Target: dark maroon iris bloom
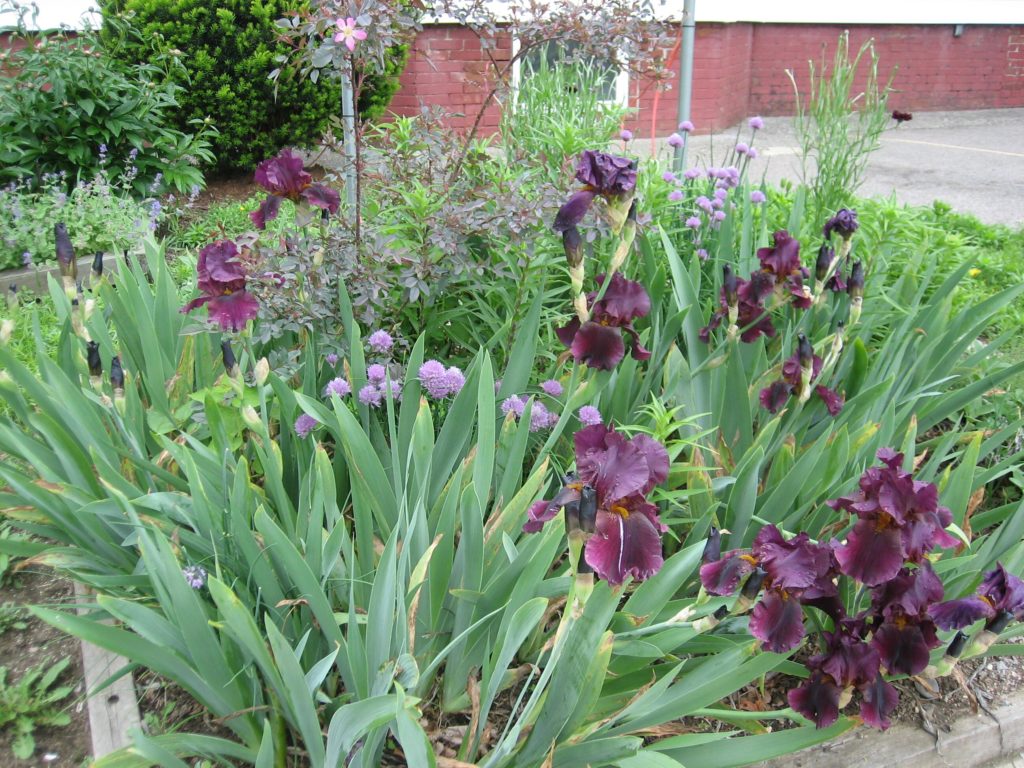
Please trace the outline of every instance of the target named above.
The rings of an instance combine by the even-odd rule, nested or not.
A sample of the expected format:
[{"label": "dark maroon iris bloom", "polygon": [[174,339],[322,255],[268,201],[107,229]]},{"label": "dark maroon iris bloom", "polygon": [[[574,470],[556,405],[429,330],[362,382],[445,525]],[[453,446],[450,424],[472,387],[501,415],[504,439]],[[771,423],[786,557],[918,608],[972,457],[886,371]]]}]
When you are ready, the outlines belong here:
[{"label": "dark maroon iris bloom", "polygon": [[336,191],[321,183],[314,183],[312,177],[305,169],[301,158],[288,149],[284,149],[278,155],[259,164],[255,172],[255,182],[270,193],[257,210],[250,213],[250,218],[258,229],[264,229],[267,223],[278,216],[282,199],[288,199],[295,203],[303,202],[332,214],[337,213],[340,206],[340,196]]},{"label": "dark maroon iris bloom", "polygon": [[721,325],[724,319],[728,317],[732,299],[735,295],[737,315],[737,326],[742,329],[740,337],[744,343],[749,343],[762,336],[773,338],[777,333],[767,309],[763,303],[766,297],[772,295],[775,284],[775,277],[770,273],[758,270],[753,273],[749,281],[730,275],[729,283],[723,286],[720,297],[720,307],[712,316],[708,325],[700,330],[699,337],[704,343],[710,342],[710,333]]},{"label": "dark maroon iris bloom", "polygon": [[937,489],[933,484],[920,482],[901,469],[903,455],[888,449],[880,449],[878,456],[885,466],[869,468],[862,476],[858,493],[827,502],[835,509],[844,509],[858,518],[844,545],[835,550],[842,572],[870,586],[876,586],[895,578],[906,561],[920,563],[926,554],[936,546],[953,548],[958,541],[944,530],[953,520],[948,508],[939,506]]},{"label": "dark maroon iris bloom", "polygon": [[576,179],[584,185],[583,189],[573,194],[557,213],[553,227],[556,232],[564,232],[580,223],[588,210],[596,196],[603,196],[611,203],[618,205],[624,204],[623,216],[627,213],[637,181],[637,165],[635,160],[592,150],[584,150],[577,161]]},{"label": "dark maroon iris bloom", "polygon": [[889,717],[899,703],[899,696],[897,690],[878,673],[873,681],[861,687],[862,699],[860,709],[860,715],[865,724],[883,730],[887,729],[891,724]]},{"label": "dark maroon iris bloom", "polygon": [[976,594],[967,597],[945,602],[931,607],[929,614],[939,628],[946,630],[956,630],[963,629],[981,619],[991,620],[1004,611],[1010,613],[1019,621],[1024,620],[1024,582],[1018,577],[1006,571],[1000,563],[996,568],[986,574]]},{"label": "dark maroon iris bloom", "polygon": [[900,615],[893,620],[884,622],[874,633],[871,641],[873,646],[878,652],[883,667],[891,674],[900,674],[915,675],[923,671],[929,663],[931,649],[938,647],[940,642],[936,634],[936,628],[932,620]]},{"label": "dark maroon iris bloom", "polygon": [[219,241],[205,247],[200,253],[197,266],[198,278],[198,287],[202,294],[182,308],[182,313],[187,313],[202,305],[207,306],[210,319],[215,321],[225,330],[237,331],[258,314],[259,305],[256,299],[246,291],[246,274],[244,266],[236,259],[238,252],[236,245],[230,241]]},{"label": "dark maroon iris bloom", "polygon": [[827,545],[813,543],[804,532],[787,541],[776,526],[769,525],[761,529],[750,551],[736,550],[728,552],[718,561],[706,563],[700,569],[701,583],[711,594],[726,595],[735,591],[741,580],[759,568],[763,569],[765,594],[754,608],[749,625],[750,633],[760,640],[766,650],[783,654],[799,645],[805,633],[803,621],[803,598],[812,593],[816,598],[836,594],[835,566],[831,548]]},{"label": "dark maroon iris bloom", "polygon": [[[799,351],[783,362],[781,379],[761,390],[759,398],[762,406],[774,415],[788,402],[790,396],[799,396],[803,388],[802,369]],[[837,416],[844,406],[844,399],[833,390],[821,384],[814,385],[821,371],[823,360],[816,355],[812,355],[811,382],[814,392],[824,403],[830,415]]]},{"label": "dark maroon iris bloom", "polygon": [[661,534],[667,529],[660,521],[657,507],[644,498],[654,487],[668,479],[669,457],[664,446],[644,434],[628,439],[610,427],[595,425],[580,430],[574,437],[578,480],[566,484],[553,501],[542,500],[531,506],[524,532],[536,532],[562,508],[579,501],[584,487],[594,488],[597,499],[596,532],[587,540],[584,550],[584,560],[601,578],[612,584],[620,584],[630,577],[642,581],[657,572],[663,564]]},{"label": "dark maroon iris bloom", "polygon": [[802,268],[799,255],[800,245],[786,230],[781,230],[774,233],[772,246],[758,249],[757,254],[763,270],[780,278],[801,272]]},{"label": "dark maroon iris bloom", "polygon": [[790,690],[787,695],[789,705],[795,710],[814,722],[817,728],[826,728],[837,721],[839,713],[839,702],[842,691],[835,683],[830,676],[819,672],[814,672],[809,679],[796,688]]},{"label": "dark maroon iris bloom", "polygon": [[822,632],[825,643],[825,651],[808,659],[808,666],[825,672],[842,687],[865,685],[875,680],[878,675],[880,667],[880,658],[877,651],[862,639],[863,623],[852,619],[843,619],[836,632]]},{"label": "dark maroon iris bloom", "polygon": [[892,118],[898,125],[904,122],[911,121],[913,118],[912,113],[898,110],[893,110],[892,114]]},{"label": "dark maroon iris bloom", "polygon": [[[622,359],[625,353],[625,343],[622,333],[626,333],[631,338],[631,354],[634,359],[647,360],[651,353],[641,345],[638,334],[633,325],[633,320],[647,315],[651,308],[650,299],[645,289],[640,283],[626,279],[619,273],[614,273],[603,297],[597,301],[598,291],[590,292],[586,298],[591,308],[591,319],[581,324],[578,318],[573,318],[568,325],[556,329],[556,335],[570,350],[575,360],[595,369],[612,370]],[[596,280],[599,286],[603,284],[605,276],[600,274]]]},{"label": "dark maroon iris bloom", "polygon": [[825,239],[830,239],[833,232],[834,232],[844,239],[849,239],[859,227],[859,223],[857,219],[857,213],[853,210],[844,208],[837,211],[836,215],[829,219],[824,226],[823,231]]}]

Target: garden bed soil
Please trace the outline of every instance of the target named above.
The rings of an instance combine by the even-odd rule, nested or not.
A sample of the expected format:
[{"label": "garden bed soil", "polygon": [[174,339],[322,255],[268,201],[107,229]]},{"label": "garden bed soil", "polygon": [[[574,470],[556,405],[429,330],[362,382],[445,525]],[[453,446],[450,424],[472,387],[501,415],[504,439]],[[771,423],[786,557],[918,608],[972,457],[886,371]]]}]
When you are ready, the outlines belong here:
[{"label": "garden bed soil", "polygon": [[[83,676],[82,658],[79,641],[28,615],[25,629],[9,629],[0,635],[0,665],[8,668],[7,683],[12,684],[19,680],[25,671],[38,664],[48,664],[66,658],[70,659],[70,664],[58,680],[57,685],[68,685],[76,681],[75,690],[65,699],[65,710],[71,718],[70,725],[38,728],[34,732],[36,751],[29,760],[20,760],[14,757],[11,748],[14,734],[11,729],[0,730],[0,764],[6,768],[79,768],[91,762],[91,743]],[[74,603],[74,591],[71,583],[43,569],[26,569],[16,573],[0,586],[0,604],[11,603],[24,606],[35,605],[59,607]]]}]

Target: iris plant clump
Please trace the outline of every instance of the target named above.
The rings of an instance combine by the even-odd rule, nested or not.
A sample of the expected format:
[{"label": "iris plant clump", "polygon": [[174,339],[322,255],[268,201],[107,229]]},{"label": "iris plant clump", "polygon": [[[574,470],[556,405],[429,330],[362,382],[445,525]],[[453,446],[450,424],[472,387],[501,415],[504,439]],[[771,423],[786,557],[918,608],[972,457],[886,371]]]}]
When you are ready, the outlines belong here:
[{"label": "iris plant clump", "polygon": [[[885,729],[899,696],[885,675],[917,675],[929,668],[930,652],[940,644],[936,629],[962,629],[984,618],[988,622],[976,645],[983,651],[1012,618],[1024,619],[1024,582],[999,567],[985,576],[977,595],[941,603],[945,591],[928,558],[935,548],[953,548],[959,541],[945,530],[952,523],[951,511],[939,505],[936,485],[919,481],[903,468],[904,455],[884,448],[877,453],[882,465],[865,470],[856,493],[828,502],[833,509],[849,512],[855,522],[844,541],[814,542],[805,532],[787,539],[774,524],[763,527],[749,550],[734,550],[719,556],[712,546],[700,573],[702,585],[710,594],[727,595],[741,589],[734,612],[746,611],[761,593],[750,615],[749,629],[766,650],[784,654],[798,647],[807,633],[805,608],[815,608],[829,619],[817,638],[818,651],[805,661],[811,675],[788,694],[790,706],[823,728],[837,721],[841,709],[859,692],[860,717],[871,726]],[[946,656],[956,658],[965,642],[958,636]],[[854,583],[854,589],[844,589],[844,579]],[[842,595],[857,595],[850,604]]]}]

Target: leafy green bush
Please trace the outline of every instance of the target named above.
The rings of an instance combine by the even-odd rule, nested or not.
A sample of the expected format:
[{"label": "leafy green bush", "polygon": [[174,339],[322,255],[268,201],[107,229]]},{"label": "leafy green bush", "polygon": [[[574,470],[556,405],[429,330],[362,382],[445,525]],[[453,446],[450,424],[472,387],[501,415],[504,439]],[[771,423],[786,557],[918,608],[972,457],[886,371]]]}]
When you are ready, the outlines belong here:
[{"label": "leafy green bush", "polygon": [[12,751],[15,757],[22,760],[28,760],[35,752],[34,730],[41,727],[66,726],[71,722],[70,716],[63,708],[63,702],[74,689],[74,685],[54,686],[57,680],[69,665],[71,659],[65,658],[53,663],[41,663],[25,671],[17,681],[7,681],[8,667],[0,667],[0,729],[11,729],[16,733],[12,745]]},{"label": "leafy green bush", "polygon": [[[59,33],[32,37],[27,46],[4,53],[4,76],[0,78],[0,180],[8,181],[63,172],[70,187],[77,179],[93,179],[106,163],[134,165],[133,191],[142,196],[156,180],[161,190],[167,186],[183,193],[204,181],[199,165],[211,162],[208,139],[213,131],[202,121],[181,120],[179,99],[185,94],[167,76],[176,68],[168,57],[157,56],[128,64],[111,58],[99,44],[95,35],[88,31],[72,37]],[[20,9],[19,5],[3,0],[7,9]],[[18,34],[27,34],[22,26]]]},{"label": "leafy green bush", "polygon": [[[219,132],[212,141],[218,171],[251,171],[256,164],[285,146],[305,146],[318,142],[331,116],[339,113],[340,91],[338,83],[324,82],[317,84],[302,80],[274,82],[267,78],[275,66],[275,58],[286,51],[286,45],[278,41],[277,20],[296,8],[286,0],[269,0],[257,4],[246,0],[183,0],[172,4],[163,0],[106,0],[101,3],[105,21],[104,40],[115,56],[132,64],[150,60],[154,49],[177,58],[183,68],[168,75],[184,88],[176,118],[180,127],[209,117]],[[119,26],[107,27],[115,19],[131,24],[139,31],[139,38],[124,35]]]}]

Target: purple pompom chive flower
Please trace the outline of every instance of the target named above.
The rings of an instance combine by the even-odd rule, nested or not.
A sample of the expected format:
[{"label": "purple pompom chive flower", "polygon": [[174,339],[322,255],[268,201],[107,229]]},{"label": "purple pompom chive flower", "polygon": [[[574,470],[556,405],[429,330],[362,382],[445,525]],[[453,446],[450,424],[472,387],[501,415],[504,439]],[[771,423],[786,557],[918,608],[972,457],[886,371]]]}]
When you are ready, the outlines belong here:
[{"label": "purple pompom chive flower", "polygon": [[696,216],[692,216],[687,218],[685,222],[685,226],[692,229],[699,229],[702,223],[700,218]]},{"label": "purple pompom chive flower", "polygon": [[753,190],[750,194],[750,202],[753,204],[761,204],[766,202],[766,197],[764,193],[760,190]]},{"label": "purple pompom chive flower", "polygon": [[392,337],[387,331],[381,330],[376,330],[367,338],[367,343],[370,349],[374,352],[381,355],[389,353],[393,347],[394,341]]},{"label": "purple pompom chive flower", "polygon": [[870,467],[861,478],[859,492],[828,502],[832,508],[845,510],[855,517],[856,521],[844,544],[836,548],[836,556],[843,573],[870,586],[880,585],[894,578],[905,562],[922,563],[926,553],[937,547],[954,547],[959,541],[944,529],[952,522],[952,512],[938,504],[938,490],[934,484],[916,481],[909,473],[902,470],[903,454],[882,448],[877,454],[884,467]]},{"label": "purple pompom chive flower", "polygon": [[735,149],[738,154],[744,155],[748,153],[750,148],[749,145],[744,142],[738,142]]},{"label": "purple pompom chive flower", "polygon": [[690,120],[685,120],[678,124],[678,131],[686,133],[691,132],[695,130],[695,126]]},{"label": "purple pompom chive flower", "polygon": [[678,180],[677,176],[671,171],[665,171],[662,175],[663,180],[668,183],[673,183]]},{"label": "purple pompom chive flower", "polygon": [[[578,479],[572,479],[552,501],[541,500],[530,507],[524,532],[537,532],[562,509],[575,509],[582,519],[580,503],[586,497],[591,498],[597,511],[592,530],[583,548],[583,561],[601,578],[613,585],[621,584],[628,578],[643,580],[656,574],[663,564],[661,534],[668,529],[661,523],[656,506],[646,501],[645,495],[667,478],[670,464],[667,451],[660,443],[643,434],[628,439],[610,427],[595,425],[580,430],[574,437]],[[591,526],[583,525],[584,532]]]},{"label": "purple pompom chive flower", "polygon": [[707,261],[709,257],[709,254],[707,250],[703,248],[697,249],[696,254],[701,261]]},{"label": "purple pompom chive flower", "polygon": [[373,364],[367,367],[366,372],[367,378],[369,382],[375,385],[379,385],[383,383],[387,376],[387,370],[384,365],[378,364]]},{"label": "purple pompom chive flower", "polygon": [[219,241],[201,249],[197,266],[198,278],[198,287],[202,295],[185,305],[181,311],[187,313],[206,304],[211,321],[217,322],[223,330],[240,331],[248,321],[256,317],[259,311],[259,304],[255,297],[246,291],[246,272],[244,266],[237,260],[238,250],[232,241]]},{"label": "purple pompom chive flower", "polygon": [[612,231],[617,235],[624,225],[633,200],[637,178],[637,161],[593,150],[584,150],[578,159],[575,178],[583,185],[582,189],[573,194],[557,213],[553,225],[555,232],[563,233],[579,225],[597,195],[605,198]]},{"label": "purple pompom chive flower", "polygon": [[520,419],[525,411],[526,402],[522,398],[517,395],[512,395],[504,400],[501,405],[501,409],[504,414],[512,413],[516,419]]},{"label": "purple pompom chive flower", "polygon": [[667,140],[667,144],[671,147],[676,148],[680,148],[684,146],[686,140],[681,134],[677,133],[672,133]]},{"label": "purple pompom chive flower", "polygon": [[714,222],[719,223],[726,218],[726,213],[721,210],[717,210],[713,213],[712,218]]},{"label": "purple pompom chive flower", "polygon": [[345,397],[351,393],[351,386],[347,380],[342,377],[337,377],[328,382],[325,388],[325,397],[329,397],[333,395],[340,397]]},{"label": "purple pompom chive flower", "polygon": [[294,427],[296,434],[303,439],[307,437],[319,423],[317,419],[306,413],[302,413],[296,420]]},{"label": "purple pompom chive flower", "polygon": [[542,402],[534,401],[531,409],[530,432],[537,432],[549,428],[552,424],[551,418],[553,415],[557,423],[557,414],[552,414]]},{"label": "purple pompom chive flower", "polygon": [[383,391],[374,384],[366,384],[358,391],[358,399],[361,404],[376,408],[382,404],[383,398]]},{"label": "purple pompom chive flower", "polygon": [[696,198],[694,202],[700,208],[709,214],[713,211],[713,203],[708,197],[701,195]]},{"label": "purple pompom chive flower", "polygon": [[288,149],[284,149],[276,156],[260,163],[255,172],[255,182],[269,193],[256,211],[250,212],[250,218],[258,229],[265,229],[266,223],[277,217],[282,200],[288,199],[296,203],[303,202],[332,214],[337,213],[340,206],[340,196],[338,192],[323,184],[313,182],[312,177],[305,169],[301,158]]},{"label": "purple pompom chive flower", "polygon": [[763,119],[759,116],[754,116],[749,119],[748,124],[751,129],[755,131],[764,128],[764,123]]},{"label": "purple pompom chive flower", "polygon": [[339,356],[335,353],[331,352],[333,353],[329,353],[325,356],[325,360],[328,365],[332,367],[336,366],[339,360]]},{"label": "purple pompom chive flower", "polygon": [[545,381],[540,385],[542,390],[548,395],[552,397],[560,397],[563,393],[564,389],[561,383],[553,378]]},{"label": "purple pompom chive flower", "polygon": [[594,426],[602,424],[603,420],[600,411],[595,406],[587,405],[581,407],[577,413],[578,418],[581,423],[586,426]]},{"label": "purple pompom chive flower", "polygon": [[445,380],[447,387],[447,395],[453,397],[461,391],[465,384],[465,377],[462,371],[454,366],[450,366],[445,373]]},{"label": "purple pompom chive flower", "polygon": [[619,138],[624,142],[630,142],[633,138],[633,132],[627,129],[622,129],[624,130],[620,131]]},{"label": "purple pompom chive flower", "polygon": [[[556,329],[556,334],[563,344],[569,348],[575,360],[595,369],[612,370],[621,360],[625,353],[624,332],[631,337],[631,356],[638,361],[647,360],[651,353],[640,344],[639,336],[633,325],[633,320],[648,315],[651,308],[650,298],[641,283],[626,279],[619,273],[614,273],[602,299],[596,300],[598,292],[591,292],[586,298],[590,311],[590,319],[583,323],[575,316],[568,325]],[[595,279],[599,286],[603,285],[606,276],[600,275]]]},{"label": "purple pompom chive flower", "polygon": [[676,202],[681,201],[684,197],[683,192],[677,189],[670,192],[667,197],[669,201]]},{"label": "purple pompom chive flower", "polygon": [[701,176],[701,171],[696,168],[690,168],[684,172],[684,177],[688,180],[693,180]]},{"label": "purple pompom chive flower", "polygon": [[197,590],[201,589],[205,586],[207,578],[207,571],[202,566],[196,565],[190,565],[182,568],[182,574],[185,579],[187,584],[193,589]]},{"label": "purple pompom chive flower", "polygon": [[759,155],[759,151],[754,147],[750,147],[747,153],[748,158],[751,160],[756,159]]},{"label": "purple pompom chive flower", "polygon": [[428,360],[420,366],[418,373],[418,378],[421,384],[430,396],[436,399],[441,399],[447,396],[448,390],[447,371],[442,363],[436,360]]},{"label": "purple pompom chive flower", "polygon": [[728,196],[728,189],[723,187],[719,187],[714,190],[713,197],[718,200],[725,200]]}]

